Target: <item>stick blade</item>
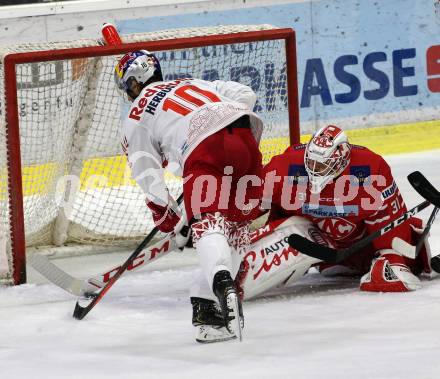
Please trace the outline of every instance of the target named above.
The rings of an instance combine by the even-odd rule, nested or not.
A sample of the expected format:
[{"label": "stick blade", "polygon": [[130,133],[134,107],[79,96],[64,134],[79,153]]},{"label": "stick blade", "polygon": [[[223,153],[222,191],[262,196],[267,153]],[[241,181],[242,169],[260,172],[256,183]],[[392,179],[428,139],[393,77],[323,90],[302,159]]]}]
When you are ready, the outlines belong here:
[{"label": "stick blade", "polygon": [[415,171],[408,175],[408,180],[415,190],[424,198],[432,204],[436,206],[436,207],[440,207],[440,192],[436,190],[434,186],[430,183],[422,173],[418,171]]},{"label": "stick blade", "polygon": [[84,296],[86,293],[96,291],[96,287],[84,280],[77,279],[61,269],[51,261],[46,256],[35,253],[27,255],[27,262],[38,272],[55,285],[76,296]]},{"label": "stick blade", "polygon": [[288,242],[291,247],[297,250],[301,253],[323,261],[329,263],[339,263],[338,257],[337,250],[330,248],[326,246],[315,243],[300,235],[296,234],[291,234],[288,238]]}]

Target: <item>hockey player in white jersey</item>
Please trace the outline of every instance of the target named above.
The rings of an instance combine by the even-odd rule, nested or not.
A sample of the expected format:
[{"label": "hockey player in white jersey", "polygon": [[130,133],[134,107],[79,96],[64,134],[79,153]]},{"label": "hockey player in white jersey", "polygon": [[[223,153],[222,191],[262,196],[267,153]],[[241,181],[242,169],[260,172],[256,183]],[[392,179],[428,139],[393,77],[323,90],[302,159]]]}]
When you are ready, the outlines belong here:
[{"label": "hockey player in white jersey", "polygon": [[[216,297],[230,337],[241,336],[243,321],[241,302],[231,275],[232,266],[231,249],[244,250],[248,239],[249,223],[258,212],[257,205],[261,196],[261,155],[258,145],[262,132],[262,121],[252,110],[256,101],[256,95],[249,87],[235,82],[216,81],[212,82],[186,78],[169,81],[163,81],[160,65],[156,57],[148,51],[143,50],[124,54],[115,67],[115,80],[118,87],[133,103],[122,125],[123,145],[133,176],[146,195],[146,202],[152,213],[155,224],[163,232],[173,231],[179,223],[180,216],[175,203],[171,197],[164,182],[163,170],[166,166],[175,174],[184,178],[183,190],[187,219],[191,221],[192,235],[203,273],[210,290]],[[252,185],[238,188],[239,179],[248,175],[253,177]],[[235,201],[238,196],[242,201]]]}]

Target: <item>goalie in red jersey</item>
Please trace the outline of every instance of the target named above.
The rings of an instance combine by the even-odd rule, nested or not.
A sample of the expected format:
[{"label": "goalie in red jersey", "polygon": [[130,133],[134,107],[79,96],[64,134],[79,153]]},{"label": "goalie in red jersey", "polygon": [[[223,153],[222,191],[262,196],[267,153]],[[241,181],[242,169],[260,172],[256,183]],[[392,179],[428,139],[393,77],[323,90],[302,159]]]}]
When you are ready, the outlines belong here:
[{"label": "goalie in red jersey", "polygon": [[[395,182],[389,166],[381,156],[364,147],[350,144],[346,135],[339,127],[329,125],[319,130],[312,138],[308,144],[299,144],[291,146],[282,154],[274,157],[264,169],[265,179],[265,192],[262,207],[270,208],[269,221],[285,218],[294,215],[304,217],[309,220],[323,233],[336,248],[345,248],[401,216],[407,211],[405,203]],[[363,274],[359,288],[364,291],[403,292],[420,288],[420,282],[417,276],[423,271],[430,272],[430,253],[427,241],[416,259],[409,259],[392,246],[393,239],[398,238],[412,245],[416,244],[422,228],[422,221],[416,217],[411,219],[374,240],[371,244],[339,265],[319,264],[320,271],[324,274]]]}]

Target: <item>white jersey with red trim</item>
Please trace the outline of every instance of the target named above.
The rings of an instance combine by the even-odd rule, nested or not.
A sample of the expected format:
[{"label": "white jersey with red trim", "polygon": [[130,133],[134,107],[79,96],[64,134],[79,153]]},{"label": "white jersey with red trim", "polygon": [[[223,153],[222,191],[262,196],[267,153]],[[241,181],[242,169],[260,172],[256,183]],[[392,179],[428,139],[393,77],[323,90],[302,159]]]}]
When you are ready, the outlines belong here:
[{"label": "white jersey with red trim", "polygon": [[256,96],[250,87],[236,82],[219,80],[211,82],[198,79],[188,79],[184,78],[166,82],[155,82],[145,87],[140,94],[134,101],[122,125],[123,147],[132,170],[132,175],[143,190],[149,200],[159,204],[168,204],[168,192],[163,179],[163,168],[168,165],[168,169],[176,175],[182,175],[184,163],[194,149],[208,137],[227,126],[244,115],[249,115],[252,129],[255,138],[259,142],[262,132],[262,121],[252,110],[256,101]]}]

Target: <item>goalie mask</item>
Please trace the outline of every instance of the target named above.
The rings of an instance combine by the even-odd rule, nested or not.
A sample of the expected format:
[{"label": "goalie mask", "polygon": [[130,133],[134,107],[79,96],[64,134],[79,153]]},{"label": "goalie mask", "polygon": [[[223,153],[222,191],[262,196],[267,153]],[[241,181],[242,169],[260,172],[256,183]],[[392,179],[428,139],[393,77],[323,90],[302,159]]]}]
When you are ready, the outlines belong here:
[{"label": "goalie mask", "polygon": [[332,125],[324,127],[317,131],[307,145],[304,158],[305,168],[308,174],[310,184],[312,193],[320,193],[327,184],[340,175],[348,165],[350,161],[350,154],[351,148],[346,135],[341,129]]},{"label": "goalie mask", "polygon": [[151,82],[163,80],[161,69],[159,62],[155,55],[145,50],[140,50],[125,54],[118,62],[115,68],[114,75],[114,79],[118,89],[120,90],[122,94],[127,94],[131,99],[135,99],[139,94],[139,85],[141,89]]}]

